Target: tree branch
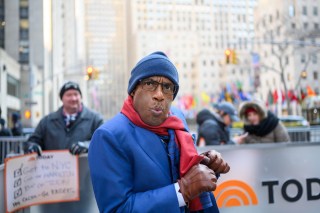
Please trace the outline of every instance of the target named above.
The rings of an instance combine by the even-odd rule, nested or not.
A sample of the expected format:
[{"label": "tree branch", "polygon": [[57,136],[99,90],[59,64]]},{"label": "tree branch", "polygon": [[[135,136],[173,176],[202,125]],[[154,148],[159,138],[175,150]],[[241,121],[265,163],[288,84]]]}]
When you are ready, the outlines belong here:
[{"label": "tree branch", "polygon": [[278,74],[280,74],[282,73],[278,70],[272,67],[262,64],[259,66],[262,67],[274,72]]}]

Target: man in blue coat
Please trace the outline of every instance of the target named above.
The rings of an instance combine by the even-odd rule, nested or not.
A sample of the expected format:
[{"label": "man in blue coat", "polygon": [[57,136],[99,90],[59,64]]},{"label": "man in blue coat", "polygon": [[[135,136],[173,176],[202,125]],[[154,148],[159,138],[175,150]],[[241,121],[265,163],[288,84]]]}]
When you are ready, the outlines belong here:
[{"label": "man in blue coat", "polygon": [[128,88],[128,96],[120,113],[97,129],[94,134],[89,149],[89,164],[94,192],[100,212],[187,212],[192,211],[219,212],[212,191],[216,189],[217,174],[228,172],[230,168],[217,152],[211,151],[198,155],[192,137],[187,130],[185,119],[179,110],[170,107],[178,92],[179,86],[178,73],[175,67],[163,52],[156,52],[140,60],[131,72]]}]

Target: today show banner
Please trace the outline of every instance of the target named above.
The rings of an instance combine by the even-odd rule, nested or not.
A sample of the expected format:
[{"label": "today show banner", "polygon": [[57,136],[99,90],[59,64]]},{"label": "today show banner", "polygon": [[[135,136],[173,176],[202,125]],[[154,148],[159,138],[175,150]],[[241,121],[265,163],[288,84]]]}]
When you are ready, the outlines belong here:
[{"label": "today show banner", "polygon": [[320,143],[305,143],[297,144],[279,143],[277,144],[260,144],[246,145],[224,146],[211,146],[199,148],[197,152],[201,153],[205,151],[214,149],[220,152],[225,160],[229,163],[231,169],[229,173],[221,176],[218,181],[218,186],[214,193],[221,213],[240,213],[257,212],[261,213],[266,212],[309,212],[307,213],[319,212],[320,204]]}]

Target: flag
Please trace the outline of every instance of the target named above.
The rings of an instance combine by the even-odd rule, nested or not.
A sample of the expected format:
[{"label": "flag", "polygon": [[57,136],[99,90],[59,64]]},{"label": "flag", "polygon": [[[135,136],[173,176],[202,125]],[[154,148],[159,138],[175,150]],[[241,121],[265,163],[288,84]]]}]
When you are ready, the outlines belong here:
[{"label": "flag", "polygon": [[276,89],[275,89],[273,93],[273,103],[277,103],[278,101],[278,93]]},{"label": "flag", "polygon": [[274,102],[274,97],[271,91],[272,90],[269,90],[267,100],[267,106],[269,106],[273,104]]},{"label": "flag", "polygon": [[295,102],[293,101],[298,102],[298,99],[294,91],[294,89],[293,91],[292,89],[288,91],[288,95],[290,102]]},{"label": "flag", "polygon": [[258,68],[260,65],[260,55],[257,53],[253,53],[255,52],[251,53],[252,59],[252,64],[254,68]]},{"label": "flag", "polygon": [[316,96],[316,94],[314,90],[309,86],[307,86],[307,95],[310,96]]},{"label": "flag", "polygon": [[206,92],[202,92],[201,95],[202,102],[205,104],[209,104],[210,102],[210,97]]}]

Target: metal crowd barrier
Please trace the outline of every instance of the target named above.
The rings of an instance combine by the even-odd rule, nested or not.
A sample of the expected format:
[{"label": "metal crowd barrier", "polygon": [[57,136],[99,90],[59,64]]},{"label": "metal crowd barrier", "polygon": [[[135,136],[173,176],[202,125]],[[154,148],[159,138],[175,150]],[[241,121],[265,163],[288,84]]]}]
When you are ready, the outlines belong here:
[{"label": "metal crowd barrier", "polygon": [[[320,175],[318,165],[320,158],[318,154],[320,150],[320,143],[283,143],[273,144],[258,144],[222,146],[212,146],[202,147],[198,149],[199,153],[213,149],[218,150],[231,165],[231,170],[228,174],[220,176],[218,184],[219,188],[215,191],[218,204],[222,212],[227,213],[239,213],[258,212],[262,213],[273,212],[319,212]],[[24,209],[18,213],[55,213],[60,212],[65,213],[97,213],[99,212],[95,201],[89,173],[88,161],[86,155],[82,155],[79,159],[80,195],[80,201],[76,202],[39,205]],[[4,209],[3,165],[0,165],[0,212],[5,212]],[[228,199],[238,200],[238,202],[228,202]],[[302,155],[301,159],[296,157]]]},{"label": "metal crowd barrier", "polygon": [[[309,127],[293,127],[287,128],[287,130],[291,140],[291,142],[320,142],[320,126],[313,126]],[[232,137],[238,135],[243,134],[244,130],[243,129],[233,128],[231,129],[230,130],[230,134]]]},{"label": "metal crowd barrier", "polygon": [[8,157],[16,155],[23,154],[23,143],[28,139],[25,137],[0,137],[0,164],[3,164],[6,157]]}]

